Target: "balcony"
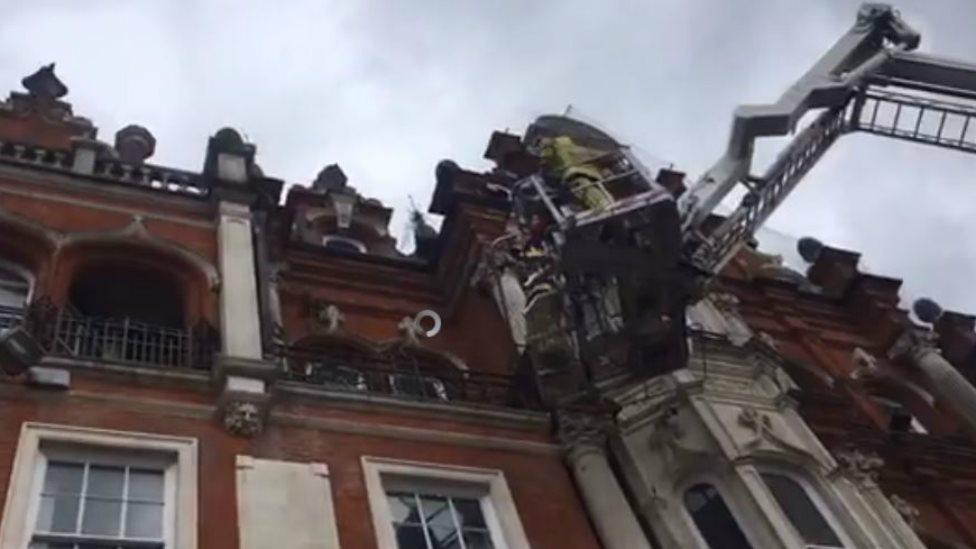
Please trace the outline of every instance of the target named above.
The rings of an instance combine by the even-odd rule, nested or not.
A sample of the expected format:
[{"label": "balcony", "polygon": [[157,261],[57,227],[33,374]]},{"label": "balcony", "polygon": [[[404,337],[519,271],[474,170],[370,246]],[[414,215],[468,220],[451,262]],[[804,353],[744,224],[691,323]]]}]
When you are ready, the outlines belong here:
[{"label": "balcony", "polygon": [[[25,323],[43,349],[50,355],[77,359],[167,368],[192,369],[209,369],[213,354],[217,349],[217,338],[215,330],[204,323],[194,329],[166,327],[124,318],[102,318],[82,315],[68,308],[58,308],[46,301],[31,305],[26,315]],[[0,312],[0,324],[4,321]]]},{"label": "balcony", "polygon": [[344,350],[315,349],[292,346],[281,349],[280,353],[285,365],[284,380],[302,383],[340,392],[380,395],[406,400],[439,403],[462,403],[529,410],[541,409],[533,390],[531,380],[523,377],[467,371],[453,367],[433,367],[422,358],[398,352],[374,354]]}]

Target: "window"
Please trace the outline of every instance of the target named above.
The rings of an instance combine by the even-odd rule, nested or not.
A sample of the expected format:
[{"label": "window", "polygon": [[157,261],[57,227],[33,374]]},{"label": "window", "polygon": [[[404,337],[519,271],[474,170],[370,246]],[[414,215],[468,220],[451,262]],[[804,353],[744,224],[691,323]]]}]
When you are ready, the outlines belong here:
[{"label": "window", "polygon": [[705,483],[701,483],[692,486],[686,490],[684,497],[685,508],[691,517],[701,537],[710,548],[743,549],[751,549],[752,547],[721,495],[713,485]]},{"label": "window", "polygon": [[366,246],[361,242],[354,239],[336,235],[328,235],[323,237],[322,242],[323,246],[327,249],[339,251],[354,254],[366,253]]},{"label": "window", "polygon": [[421,398],[432,398],[437,400],[448,401],[449,399],[448,393],[443,381],[433,377],[416,374],[392,374],[388,376],[393,395],[407,396]]},{"label": "window", "polygon": [[844,545],[821,511],[822,510],[811,498],[806,489],[793,479],[781,474],[769,472],[762,472],[761,476],[781,509],[808,548],[842,548]]},{"label": "window", "polygon": [[171,537],[172,525],[166,523],[167,499],[172,503],[172,497],[166,498],[166,492],[172,492],[172,480],[167,463],[126,454],[99,454],[74,449],[58,451],[45,449],[39,499],[30,549],[84,549],[91,547],[119,549],[132,547],[162,549],[166,547],[166,539]]},{"label": "window", "polygon": [[447,548],[490,549],[494,547],[481,506],[481,501],[477,498],[454,497],[414,491],[388,491],[386,494],[398,547],[402,549],[432,549]]},{"label": "window", "polygon": [[0,547],[39,549],[194,549],[196,544],[196,444],[194,439],[30,423],[23,427],[17,450],[3,520],[0,524]]},{"label": "window", "polygon": [[389,460],[380,458],[362,458],[371,511],[380,549],[528,549],[529,545],[503,475],[501,471]]}]

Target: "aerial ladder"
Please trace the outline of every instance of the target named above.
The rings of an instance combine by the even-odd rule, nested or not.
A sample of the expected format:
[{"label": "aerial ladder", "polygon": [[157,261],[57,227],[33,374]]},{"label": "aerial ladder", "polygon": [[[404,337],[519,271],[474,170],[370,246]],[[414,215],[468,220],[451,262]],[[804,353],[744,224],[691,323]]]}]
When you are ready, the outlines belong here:
[{"label": "aerial ladder", "polygon": [[[523,242],[532,240],[533,221],[545,216],[545,239],[536,239],[542,266],[558,289],[544,322],[547,330],[529,330],[524,339],[531,355],[535,337],[549,343],[562,337],[563,356],[549,357],[549,362],[577,362],[589,374],[606,366],[655,362],[671,369],[683,363],[684,307],[693,296],[696,282],[717,274],[779,206],[829,148],[844,134],[858,131],[976,154],[976,65],[915,52],[921,38],[890,5],[867,3],[860,8],[854,26],[773,104],[741,106],[735,112],[726,151],[718,161],[687,189],[650,172],[630,149],[594,127],[566,117],[546,116],[530,125],[523,140],[528,156],[539,158],[558,136],[592,151],[580,161],[585,177],[573,180],[540,166],[522,163],[511,189],[514,218],[519,221]],[[755,144],[759,138],[791,135],[792,139],[760,175],[751,173]],[[716,225],[712,222],[716,207],[738,189],[746,190],[740,203]],[[628,358],[614,358],[614,340],[631,350]],[[808,113],[816,118],[797,132],[797,126]],[[513,233],[496,241],[510,246]],[[632,353],[635,341],[644,351]]]}]

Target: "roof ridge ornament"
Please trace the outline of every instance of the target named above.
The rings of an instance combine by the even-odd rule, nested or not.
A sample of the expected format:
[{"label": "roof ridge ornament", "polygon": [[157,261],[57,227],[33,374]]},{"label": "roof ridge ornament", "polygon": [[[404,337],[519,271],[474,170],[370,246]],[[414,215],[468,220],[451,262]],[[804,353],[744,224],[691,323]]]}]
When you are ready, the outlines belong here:
[{"label": "roof ridge ornament", "polygon": [[55,64],[53,62],[40,68],[32,74],[22,79],[21,83],[31,96],[39,99],[48,100],[55,100],[66,95],[69,91],[66,85],[54,73]]}]

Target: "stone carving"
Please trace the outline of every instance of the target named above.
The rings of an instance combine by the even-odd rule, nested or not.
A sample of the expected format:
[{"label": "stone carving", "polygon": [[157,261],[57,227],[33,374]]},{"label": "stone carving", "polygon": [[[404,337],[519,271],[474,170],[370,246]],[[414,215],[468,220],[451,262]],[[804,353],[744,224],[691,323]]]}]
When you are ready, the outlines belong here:
[{"label": "stone carving", "polygon": [[851,358],[855,365],[855,369],[850,373],[850,378],[856,380],[877,376],[879,370],[877,358],[872,355],[861,347],[856,347],[852,353]]},{"label": "stone carving", "polygon": [[863,487],[867,487],[876,485],[878,471],[884,464],[883,459],[873,452],[863,452],[853,448],[835,452],[835,456],[839,464],[840,472],[857,485]]},{"label": "stone carving", "polygon": [[772,437],[773,427],[771,418],[766,414],[761,413],[754,408],[748,407],[743,407],[738,417],[739,424],[748,428],[754,432],[753,438],[744,444],[748,447],[754,447],[760,445],[762,441]]},{"label": "stone carving", "polygon": [[557,412],[558,430],[558,437],[568,452],[580,447],[602,448],[606,440],[608,433],[612,431],[614,425],[612,417],[604,414],[591,414],[569,410],[561,410]]},{"label": "stone carving", "polygon": [[911,528],[915,529],[920,512],[916,507],[906,500],[895,494],[892,494],[889,498],[890,503],[899,514]]},{"label": "stone carving", "polygon": [[420,336],[426,333],[424,329],[414,317],[406,316],[398,323],[397,327],[404,342],[409,345],[420,346]]},{"label": "stone carving", "polygon": [[777,350],[777,343],[774,337],[768,333],[763,331],[757,334],[758,340],[768,347],[773,350]]},{"label": "stone carving", "polygon": [[796,445],[777,430],[771,416],[750,406],[744,406],[739,413],[738,420],[739,424],[753,431],[753,438],[743,444],[747,449],[754,449],[762,445],[764,441],[772,445],[788,451],[815,458],[810,452],[801,446]]},{"label": "stone carving", "polygon": [[328,333],[337,333],[343,326],[345,321],[345,317],[339,308],[335,304],[330,304],[320,311],[319,321],[325,325]]},{"label": "stone carving", "polygon": [[710,293],[708,297],[719,311],[726,313],[730,313],[738,315],[738,306],[740,302],[736,296],[730,293],[720,292]]},{"label": "stone carving", "polygon": [[928,353],[941,353],[937,346],[938,334],[931,330],[907,329],[898,339],[888,352],[889,358],[894,359],[905,357],[919,357],[924,356]]},{"label": "stone carving", "polygon": [[260,433],[263,427],[260,410],[255,403],[243,401],[233,401],[227,404],[224,413],[224,424],[226,429],[230,432],[236,435],[246,437],[251,437]]},{"label": "stone carving", "polygon": [[685,432],[680,423],[677,409],[672,407],[667,409],[655,422],[655,428],[651,435],[650,441],[653,447],[660,448],[664,453],[665,462],[669,465],[673,465],[677,462],[677,458],[679,454],[690,451],[681,442],[685,435]]}]

